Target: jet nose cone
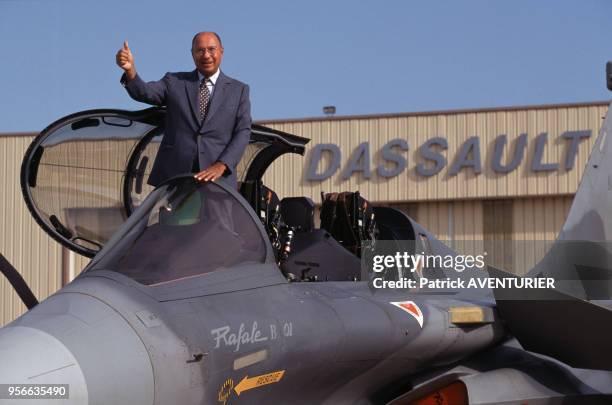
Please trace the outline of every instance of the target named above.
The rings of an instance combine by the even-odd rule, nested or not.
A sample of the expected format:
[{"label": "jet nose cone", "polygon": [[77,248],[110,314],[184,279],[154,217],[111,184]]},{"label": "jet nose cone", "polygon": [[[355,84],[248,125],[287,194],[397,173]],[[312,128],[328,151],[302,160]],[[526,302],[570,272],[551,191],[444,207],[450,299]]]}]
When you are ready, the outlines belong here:
[{"label": "jet nose cone", "polygon": [[[42,403],[39,401],[53,399],[55,404],[88,404],[87,388],[84,375],[75,358],[69,350],[56,338],[40,330],[28,327],[15,326],[0,329],[0,385],[0,403],[5,404],[13,403],[17,404]],[[29,387],[33,390],[28,392]]]},{"label": "jet nose cone", "polygon": [[[100,405],[113,404],[152,405],[154,400],[154,381],[150,358],[140,338],[128,323],[114,309],[92,296],[76,293],[61,293],[49,298],[0,331],[0,404],[5,404],[7,386],[1,385],[60,384],[67,385],[68,399],[53,400],[54,404],[77,404]],[[18,405],[41,404],[40,400],[18,399],[14,403]]]}]

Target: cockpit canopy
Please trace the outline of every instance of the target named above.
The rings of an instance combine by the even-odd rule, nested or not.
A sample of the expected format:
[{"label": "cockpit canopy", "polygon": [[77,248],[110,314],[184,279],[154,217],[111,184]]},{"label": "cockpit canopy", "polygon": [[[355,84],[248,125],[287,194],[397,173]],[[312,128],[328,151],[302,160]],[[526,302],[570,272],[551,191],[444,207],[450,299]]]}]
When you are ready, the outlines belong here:
[{"label": "cockpit canopy", "polygon": [[243,201],[239,201],[237,195],[218,183],[197,183],[191,175],[172,180],[152,192],[140,207],[119,230],[88,267],[86,271],[110,270],[123,274],[140,283],[149,286],[197,276],[237,265],[262,263],[266,261],[267,247],[262,229]]},{"label": "cockpit canopy", "polygon": [[[80,112],[63,118],[50,125],[32,142],[23,160],[21,174],[22,191],[28,208],[41,227],[55,239],[73,251],[91,258],[99,252],[117,230],[154,189],[146,183],[164,133],[163,125],[165,112],[164,108],[151,108],[142,111],[132,112],[117,110],[96,110]],[[238,181],[257,181],[261,178],[270,164],[279,156],[285,153],[303,154],[307,139],[288,134],[258,125],[253,125],[249,144],[237,168]]]}]

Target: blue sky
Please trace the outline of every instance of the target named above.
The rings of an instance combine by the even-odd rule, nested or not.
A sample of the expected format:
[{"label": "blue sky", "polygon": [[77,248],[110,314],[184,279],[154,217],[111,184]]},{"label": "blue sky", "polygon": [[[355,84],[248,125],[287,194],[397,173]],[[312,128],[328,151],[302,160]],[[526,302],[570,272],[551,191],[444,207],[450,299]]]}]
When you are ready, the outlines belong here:
[{"label": "blue sky", "polygon": [[199,30],[215,30],[221,34],[225,49],[222,71],[251,85],[252,114],[256,120],[320,116],[323,105],[336,105],[338,115],[383,113],[608,100],[604,77],[605,62],[612,58],[612,2],[605,0],[543,0],[383,1],[379,2],[314,0],[300,2],[282,1],[180,1],[0,0],[0,49],[2,56],[0,87],[4,98],[0,112],[0,132],[39,131],[60,116],[91,108],[121,108],[133,110],[147,107],[130,99],[118,82],[121,73],[113,58],[124,39],[129,40],[138,71],[145,80],[157,80],[167,71],[193,70],[189,49],[192,35]]}]

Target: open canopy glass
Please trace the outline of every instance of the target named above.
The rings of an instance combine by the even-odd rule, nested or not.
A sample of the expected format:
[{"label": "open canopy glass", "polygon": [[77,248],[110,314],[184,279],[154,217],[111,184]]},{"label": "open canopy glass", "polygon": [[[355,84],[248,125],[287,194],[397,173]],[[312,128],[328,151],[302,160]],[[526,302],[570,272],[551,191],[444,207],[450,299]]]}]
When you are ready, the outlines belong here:
[{"label": "open canopy glass", "polygon": [[[21,181],[24,198],[32,214],[42,228],[60,243],[76,252],[92,258],[104,246],[119,227],[154,189],[146,183],[165,130],[163,128],[165,112],[164,108],[151,108],[134,112],[119,110],[94,110],[77,113],[63,118],[50,125],[35,138],[24,157],[21,173]],[[304,146],[309,140],[253,124],[249,144],[237,169],[238,181],[259,180],[273,160],[285,153],[304,153]]]}]

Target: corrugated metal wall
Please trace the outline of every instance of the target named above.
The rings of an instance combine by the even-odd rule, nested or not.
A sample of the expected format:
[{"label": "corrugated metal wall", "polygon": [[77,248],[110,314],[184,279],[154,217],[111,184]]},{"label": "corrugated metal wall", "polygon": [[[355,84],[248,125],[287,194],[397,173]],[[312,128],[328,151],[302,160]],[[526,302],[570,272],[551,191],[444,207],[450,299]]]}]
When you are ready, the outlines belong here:
[{"label": "corrugated metal wall", "polygon": [[[337,173],[332,179],[317,183],[306,182],[303,177],[306,160],[299,156],[284,156],[270,168],[264,181],[282,197],[305,195],[319,203],[321,190],[334,191],[358,190],[370,201],[399,207],[443,240],[450,240],[459,251],[484,247],[473,243],[462,246],[460,241],[475,241],[480,244],[495,238],[485,227],[487,205],[482,201],[496,197],[550,195],[545,198],[512,198],[511,233],[513,239],[532,240],[552,240],[560,228],[577,185],[606,108],[604,104],[496,111],[429,114],[414,114],[398,117],[363,118],[277,123],[270,125],[281,130],[312,138],[311,145],[321,143],[337,143],[344,150],[351,151],[363,141],[370,140],[374,173],[380,147],[393,138],[406,139],[410,145],[407,170],[393,179],[383,181],[374,174],[369,182],[355,175],[349,181],[340,181]],[[19,173],[22,157],[34,135],[0,135],[0,229],[0,250],[22,273],[38,298],[43,299],[58,289],[61,283],[62,248],[44,233],[30,216],[20,192]],[[546,131],[550,134],[545,161],[562,161],[566,148],[564,142],[554,142],[564,130],[592,130],[591,139],[581,144],[574,170],[542,174],[531,173],[524,161],[521,168],[506,176],[493,173],[490,168],[490,147],[484,147],[500,134],[508,134],[510,140],[527,131],[530,141],[527,157],[533,152],[533,138],[540,132]],[[438,175],[427,179],[415,175],[415,150],[431,136],[445,136],[449,143],[447,167]],[[467,171],[449,179],[445,174],[460,145],[473,134],[481,137],[483,173],[476,177]],[[26,310],[4,278],[0,277],[0,325],[5,324]],[[512,267],[519,272],[542,257],[544,251],[538,247],[525,250],[522,261],[512,263]],[[76,274],[90,261],[73,253],[66,266],[72,263]],[[342,156],[342,167],[346,162],[349,156]]]},{"label": "corrugated metal wall", "polygon": [[516,241],[514,251],[514,261],[513,270],[518,274],[523,274],[541,259],[549,249],[564,223],[573,200],[573,196],[558,196],[560,197],[543,199],[539,198],[519,199],[513,202],[512,240]]},{"label": "corrugated metal wall", "polygon": [[404,212],[439,238],[461,253],[474,255],[486,252],[488,263],[518,274],[524,274],[542,259],[554,241],[565,220],[574,196],[556,196],[558,197],[503,199],[477,201],[471,200],[465,201],[433,202],[394,204],[388,205]]},{"label": "corrugated metal wall", "polygon": [[[18,269],[32,289],[37,298],[42,299],[59,289],[61,281],[61,247],[44,233],[29,214],[22,197],[19,180],[21,160],[27,148],[33,137],[20,135],[0,137],[0,230],[0,252]],[[4,277],[0,277],[0,326],[12,320],[25,311],[25,307]]]},{"label": "corrugated metal wall", "polygon": [[[607,105],[580,105],[498,111],[471,112],[413,115],[377,118],[339,119],[304,122],[280,122],[269,124],[274,128],[312,139],[307,148],[306,159],[293,156],[281,157],[266,174],[265,182],[275,187],[279,195],[304,195],[317,200],[321,190],[359,190],[363,196],[373,201],[390,202],[484,198],[504,198],[516,196],[561,195],[574,192],[593,143],[598,133]],[[333,143],[342,147],[341,168],[329,179],[322,181],[306,181],[304,176],[312,147],[324,143]],[[506,174],[495,173],[491,166],[494,140],[500,135],[506,134],[513,152],[515,138],[524,133],[528,134],[528,145],[521,165],[513,172]],[[444,137],[448,143],[448,149],[444,153],[448,162],[444,169],[435,176],[427,178],[417,175],[415,169],[416,164],[425,162],[417,153],[418,147],[431,137]],[[376,175],[376,167],[381,162],[379,150],[388,142],[397,138],[407,140],[410,150],[404,154],[408,161],[406,170],[395,177],[386,179]],[[477,175],[470,169],[464,169],[454,176],[449,175],[449,169],[464,142],[473,135],[480,138],[482,173]],[[343,182],[340,176],[352,152],[364,141],[370,141],[372,179],[366,180],[359,172]],[[569,143],[559,138],[565,131],[591,131],[591,137],[581,142],[573,171],[562,170]],[[532,172],[531,165],[536,136],[544,132],[548,133],[548,142],[542,159],[542,163],[560,163],[560,170],[552,172]],[[508,163],[508,148],[506,148],[503,163]]]}]

